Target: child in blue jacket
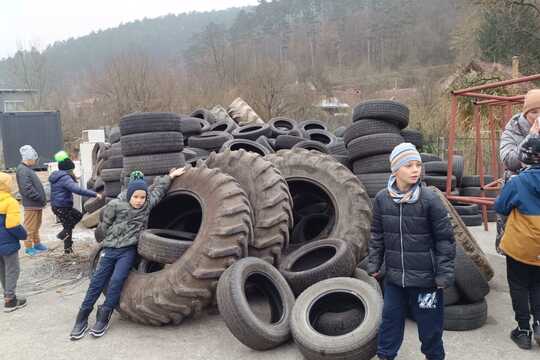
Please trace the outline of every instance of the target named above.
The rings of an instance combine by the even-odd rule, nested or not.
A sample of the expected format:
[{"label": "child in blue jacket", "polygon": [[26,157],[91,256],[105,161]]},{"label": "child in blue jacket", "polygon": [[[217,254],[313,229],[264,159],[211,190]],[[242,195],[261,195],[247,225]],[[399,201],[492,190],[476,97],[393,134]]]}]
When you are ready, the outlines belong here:
[{"label": "child in blue jacket", "polygon": [[20,241],[26,239],[27,234],[24,228],[20,223],[20,208],[18,203],[11,194],[12,186],[12,179],[10,175],[0,172],[0,280],[4,293],[4,312],[10,312],[16,310],[26,305],[26,300],[16,296],[16,287],[20,271],[18,252],[20,248]]}]

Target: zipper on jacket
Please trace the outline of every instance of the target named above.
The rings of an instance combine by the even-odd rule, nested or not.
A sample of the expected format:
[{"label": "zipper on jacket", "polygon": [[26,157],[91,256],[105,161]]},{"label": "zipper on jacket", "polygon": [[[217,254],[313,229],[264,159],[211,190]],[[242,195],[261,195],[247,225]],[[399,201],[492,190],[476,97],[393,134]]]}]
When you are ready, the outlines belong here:
[{"label": "zipper on jacket", "polygon": [[401,252],[402,272],[402,287],[405,288],[405,276],[404,257],[404,250],[403,241],[402,222],[402,203],[400,203],[400,232]]}]

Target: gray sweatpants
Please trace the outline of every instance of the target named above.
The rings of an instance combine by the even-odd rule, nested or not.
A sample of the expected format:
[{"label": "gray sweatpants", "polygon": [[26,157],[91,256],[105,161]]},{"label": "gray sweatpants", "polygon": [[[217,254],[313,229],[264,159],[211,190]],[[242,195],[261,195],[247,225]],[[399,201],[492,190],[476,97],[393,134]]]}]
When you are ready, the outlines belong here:
[{"label": "gray sweatpants", "polygon": [[4,299],[10,299],[15,297],[15,293],[16,287],[20,272],[19,257],[18,251],[10,255],[6,256],[0,256],[0,281],[4,291]]}]

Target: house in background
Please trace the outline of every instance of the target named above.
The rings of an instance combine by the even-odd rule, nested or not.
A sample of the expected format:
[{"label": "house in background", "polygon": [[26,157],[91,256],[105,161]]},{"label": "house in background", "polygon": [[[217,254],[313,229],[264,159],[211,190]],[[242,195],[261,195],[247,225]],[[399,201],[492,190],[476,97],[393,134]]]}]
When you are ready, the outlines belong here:
[{"label": "house in background", "polygon": [[36,90],[26,89],[0,89],[0,113],[15,112],[22,111],[26,111],[30,106],[32,96],[38,92]]}]

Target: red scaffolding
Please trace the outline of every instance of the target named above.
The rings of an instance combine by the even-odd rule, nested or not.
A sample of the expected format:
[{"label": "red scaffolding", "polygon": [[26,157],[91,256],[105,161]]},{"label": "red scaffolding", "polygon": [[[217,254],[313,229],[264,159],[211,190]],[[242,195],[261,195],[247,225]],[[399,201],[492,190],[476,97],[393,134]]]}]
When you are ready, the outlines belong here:
[{"label": "red scaffolding", "polygon": [[[452,91],[451,96],[451,108],[449,130],[448,153],[447,159],[448,161],[446,191],[446,197],[450,200],[481,205],[483,221],[485,230],[488,230],[487,207],[493,205],[494,199],[485,196],[484,190],[499,190],[502,183],[501,179],[496,180],[489,184],[485,184],[483,146],[481,136],[482,115],[480,110],[482,106],[487,106],[488,122],[490,136],[491,158],[491,167],[494,177],[499,178],[502,176],[502,167],[500,161],[498,161],[497,134],[496,124],[493,112],[493,107],[498,107],[503,109],[503,117],[498,125],[503,129],[512,116],[512,105],[523,103],[525,95],[513,96],[502,96],[485,94],[480,91],[540,80],[540,74],[487,84],[459,90]],[[479,170],[481,193],[481,197],[451,195],[454,150],[456,139],[456,130],[458,118],[458,96],[475,98],[473,115],[474,119],[476,154],[477,167]]]}]

